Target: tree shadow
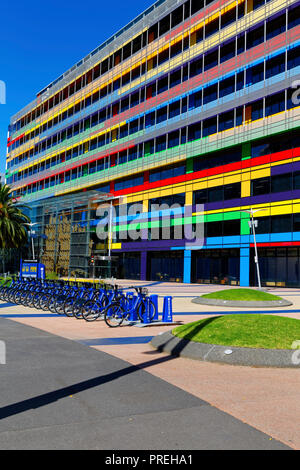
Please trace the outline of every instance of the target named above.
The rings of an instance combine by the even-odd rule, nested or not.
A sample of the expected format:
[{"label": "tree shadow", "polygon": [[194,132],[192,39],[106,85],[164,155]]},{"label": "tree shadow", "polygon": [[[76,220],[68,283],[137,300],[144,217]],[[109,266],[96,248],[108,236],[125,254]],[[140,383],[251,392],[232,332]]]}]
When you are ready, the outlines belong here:
[{"label": "tree shadow", "polygon": [[149,367],[175,359],[175,357],[169,356],[165,356],[160,358],[142,363],[137,365],[131,365],[120,370],[71,385],[63,388],[28,399],[0,408],[0,419],[2,419],[25,412],[32,409],[36,409],[50,404],[61,399],[68,397],[104,384]]},{"label": "tree shadow", "polygon": [[[216,320],[217,319],[221,317],[217,316],[215,317],[211,317],[204,320],[199,324],[195,325],[190,334],[189,332],[190,339],[182,339],[170,350],[170,354],[171,354],[176,357],[180,356],[180,355],[186,346],[192,341],[192,337],[194,337],[204,328],[209,324]],[[166,342],[160,345],[157,349],[160,352],[164,352],[166,347],[170,342],[174,340],[174,338],[169,338],[171,339],[166,340]]]},{"label": "tree shadow", "polygon": [[[107,383],[141,370],[146,369],[154,365],[161,364],[176,359],[189,342],[189,340],[181,339],[177,345],[172,349],[170,355],[162,357],[136,365],[131,365],[117,371],[77,383],[63,388],[28,399],[0,408],[0,419],[2,419],[22,413],[32,409],[37,409],[55,402],[59,400],[79,393]],[[220,317],[214,317],[207,319],[200,324],[195,326],[195,333],[198,332],[207,325]],[[164,347],[174,338],[169,338],[164,344],[157,348],[156,352],[164,352]]]}]

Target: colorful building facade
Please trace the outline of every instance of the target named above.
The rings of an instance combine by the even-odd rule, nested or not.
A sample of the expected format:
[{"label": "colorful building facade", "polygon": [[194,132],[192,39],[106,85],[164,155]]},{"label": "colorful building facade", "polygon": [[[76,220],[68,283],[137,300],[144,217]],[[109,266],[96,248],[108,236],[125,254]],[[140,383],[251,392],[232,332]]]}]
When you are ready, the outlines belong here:
[{"label": "colorful building facade", "polygon": [[[125,278],[239,285],[246,286],[256,283],[254,264],[254,241],[249,224],[249,209],[256,210],[256,237],[263,285],[300,286],[300,104],[297,81],[300,71],[300,2],[289,0],[190,0],[186,1],[160,0],[39,93],[34,101],[12,118],[9,128],[6,180],[13,188],[15,195],[33,208],[33,217],[48,236],[42,240],[44,256],[58,260],[60,251],[57,233],[65,234],[63,268],[69,272],[79,267],[90,276],[89,258],[102,247],[96,236],[95,194],[110,195],[117,210],[113,225],[114,239],[110,247],[116,260],[117,275]],[[150,228],[164,226],[163,218],[150,212],[153,203],[176,204],[178,217],[170,218],[171,227],[204,221],[204,243],[190,247],[184,238],[177,239],[172,230],[169,239],[151,239]],[[120,216],[120,205],[141,203],[140,228],[150,233],[147,239],[132,241],[121,236],[132,220],[132,216]],[[57,269],[57,260],[51,268]]]}]

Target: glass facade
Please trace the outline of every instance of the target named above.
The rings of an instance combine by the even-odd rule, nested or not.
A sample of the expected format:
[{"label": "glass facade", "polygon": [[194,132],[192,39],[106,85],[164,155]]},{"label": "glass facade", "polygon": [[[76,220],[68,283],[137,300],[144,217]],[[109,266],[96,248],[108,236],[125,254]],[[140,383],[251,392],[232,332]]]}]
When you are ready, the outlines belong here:
[{"label": "glass facade", "polygon": [[[35,100],[11,118],[7,148],[6,182],[12,186],[15,197],[32,207],[31,217],[38,225],[40,255],[49,270],[70,274],[79,271],[85,276],[91,275],[90,256],[111,253],[117,261],[114,266],[117,276],[132,279],[214,283],[246,286],[255,283],[252,252],[254,240],[249,225],[249,208],[259,208],[257,234],[263,282],[299,286],[298,265],[293,253],[300,243],[300,104],[294,83],[300,72],[300,2],[288,0],[226,0],[221,4],[215,0],[181,0],[174,5],[173,0],[160,0],[37,94]],[[97,234],[99,219],[95,196],[113,204],[112,242],[100,240]],[[200,226],[204,230],[191,242],[188,233]],[[134,211],[134,203],[139,203],[139,211],[126,213],[126,203]],[[95,273],[101,275],[105,270],[96,262]]]}]

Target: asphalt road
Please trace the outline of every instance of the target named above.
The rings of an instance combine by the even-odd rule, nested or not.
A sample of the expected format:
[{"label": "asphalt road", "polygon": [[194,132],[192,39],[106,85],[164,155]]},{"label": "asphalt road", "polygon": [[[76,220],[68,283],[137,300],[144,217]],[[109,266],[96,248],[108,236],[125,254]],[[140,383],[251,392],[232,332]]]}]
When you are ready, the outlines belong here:
[{"label": "asphalt road", "polygon": [[[0,449],[67,449],[146,450],[259,449],[263,450],[288,449],[284,444],[219,410],[196,397],[148,373],[147,368],[153,361],[150,353],[146,362],[139,368],[119,359],[76,342],[64,339],[10,320],[0,318],[0,339],[6,342],[6,365],[0,365]],[[173,361],[172,357],[163,355],[156,361]]]}]

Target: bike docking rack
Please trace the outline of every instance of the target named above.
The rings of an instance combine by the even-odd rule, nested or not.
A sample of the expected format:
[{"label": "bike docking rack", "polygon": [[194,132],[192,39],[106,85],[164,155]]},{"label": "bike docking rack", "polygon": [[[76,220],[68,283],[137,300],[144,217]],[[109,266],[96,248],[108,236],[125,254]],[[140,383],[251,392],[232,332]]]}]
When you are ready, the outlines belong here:
[{"label": "bike docking rack", "polygon": [[163,309],[159,314],[159,295],[149,295],[147,286],[135,286],[120,288],[116,285],[107,284],[99,288],[86,283],[60,280],[43,280],[22,278],[14,279],[0,286],[0,300],[51,313],[84,320],[90,322],[102,320],[110,327],[125,326],[134,326],[141,327],[179,324],[182,322],[173,322],[172,296],[163,297]]},{"label": "bike docking rack", "polygon": [[[159,314],[158,301],[158,295],[154,294],[147,297],[146,302],[146,307],[145,311],[143,315],[143,321],[138,320],[138,315],[136,311],[132,310],[130,315],[127,321],[123,323],[123,326],[134,326],[142,328],[144,327],[157,326],[168,325],[181,324],[181,322],[175,321],[174,322],[173,317],[172,296],[165,296],[163,303],[163,311]],[[137,296],[130,292],[126,294],[126,298],[129,303],[129,306],[134,305]],[[155,315],[151,320],[150,304],[151,300],[155,307]]]}]

